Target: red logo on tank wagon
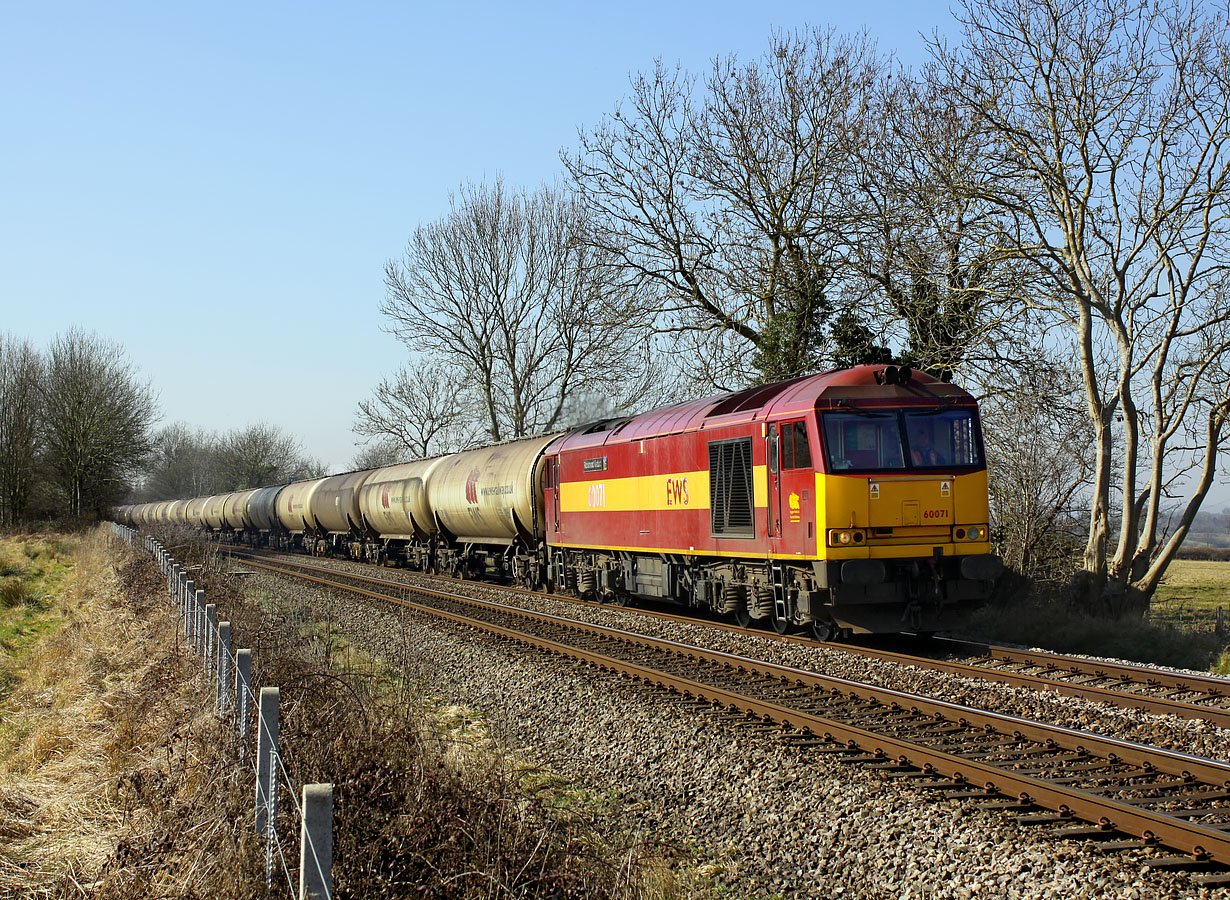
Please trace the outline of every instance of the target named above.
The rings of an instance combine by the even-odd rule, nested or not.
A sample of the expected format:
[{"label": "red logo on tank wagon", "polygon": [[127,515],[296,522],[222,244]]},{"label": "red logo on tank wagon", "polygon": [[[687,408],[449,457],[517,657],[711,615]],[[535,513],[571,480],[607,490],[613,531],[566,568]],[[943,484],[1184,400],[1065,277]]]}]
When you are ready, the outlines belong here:
[{"label": "red logo on tank wagon", "polygon": [[384,487],[382,491],[382,495],[381,500],[383,508],[388,509],[390,508],[389,495],[389,487]]},{"label": "red logo on tank wagon", "polygon": [[465,494],[468,503],[478,505],[478,497],[477,484],[481,474],[480,470],[476,467],[470,473],[467,479],[465,487]]}]

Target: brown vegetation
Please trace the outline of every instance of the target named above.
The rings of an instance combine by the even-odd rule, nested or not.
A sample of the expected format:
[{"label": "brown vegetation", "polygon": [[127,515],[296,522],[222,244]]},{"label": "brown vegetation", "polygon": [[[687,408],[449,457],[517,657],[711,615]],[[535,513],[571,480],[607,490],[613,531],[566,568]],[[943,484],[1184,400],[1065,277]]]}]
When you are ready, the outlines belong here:
[{"label": "brown vegetation", "polygon": [[[100,538],[92,538],[64,604],[69,623],[30,652],[4,715],[5,750],[0,760],[0,896],[76,897],[265,896],[264,845],[251,833],[253,781],[250,765],[237,765],[238,745],[230,726],[214,717],[195,657],[183,648],[153,563],[123,553],[114,572]],[[335,783],[335,897],[641,897],[679,894],[676,878],[639,842],[603,833],[605,823],[581,796],[525,759],[493,745],[480,722],[441,711],[416,693],[412,679],[347,651],[340,667],[339,638],[327,626],[309,625],[294,611],[261,608],[218,573],[200,544],[175,550],[206,589],[254,655],[254,682],[281,686],[283,763],[296,785],[322,781]],[[298,824],[285,789],[280,811],[282,857],[275,857],[274,897],[288,894],[283,866],[297,879]]]}]

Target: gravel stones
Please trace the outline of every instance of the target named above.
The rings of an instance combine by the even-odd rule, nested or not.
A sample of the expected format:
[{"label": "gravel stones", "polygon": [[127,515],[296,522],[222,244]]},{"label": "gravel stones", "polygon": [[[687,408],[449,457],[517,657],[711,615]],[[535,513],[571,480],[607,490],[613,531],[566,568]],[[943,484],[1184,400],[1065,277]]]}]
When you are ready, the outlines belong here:
[{"label": "gravel stones", "polygon": [[[523,651],[473,631],[280,578],[256,574],[247,584],[288,601],[302,602],[364,650],[410,667],[433,697],[483,712],[497,741],[524,751],[603,799],[616,826],[679,843],[707,861],[724,895],[867,898],[1168,898],[1212,896],[1182,876],[1147,872],[1135,852],[1103,857],[1091,845],[1050,839],[999,814],[981,811],[968,801],[949,801],[895,778],[839,762],[831,755],[784,743],[719,712],[666,697],[629,681],[576,663]],[[859,658],[823,647],[805,647],[640,617],[623,610],[565,605],[557,601],[517,598],[518,605],[551,605],[555,614],[605,620],[646,633],[1021,715],[1050,715],[1070,726],[1163,735],[1185,745],[1227,746],[1222,731],[1118,710]],[[463,584],[458,592],[490,599],[499,589]]]}]

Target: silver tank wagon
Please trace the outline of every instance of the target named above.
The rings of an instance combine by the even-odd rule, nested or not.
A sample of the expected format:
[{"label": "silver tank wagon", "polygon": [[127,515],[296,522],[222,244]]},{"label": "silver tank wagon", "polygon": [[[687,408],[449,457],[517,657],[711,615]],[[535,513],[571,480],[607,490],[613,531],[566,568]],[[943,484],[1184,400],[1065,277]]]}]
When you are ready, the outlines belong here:
[{"label": "silver tank wagon", "polygon": [[368,528],[383,538],[403,540],[426,540],[438,531],[427,493],[427,482],[431,475],[448,457],[437,457],[430,459],[400,464],[375,470],[360,488],[358,501],[360,512]]},{"label": "silver tank wagon", "polygon": [[369,477],[377,470],[365,470],[324,478],[311,496],[309,503],[309,511],[319,529],[330,534],[348,534],[360,531],[362,523],[359,501],[360,490]]},{"label": "silver tank wagon", "polygon": [[535,542],[544,535],[543,452],[559,435],[547,435],[458,453],[445,458],[431,473],[427,483],[429,501],[439,523],[458,543],[510,544],[519,539],[528,543]]}]

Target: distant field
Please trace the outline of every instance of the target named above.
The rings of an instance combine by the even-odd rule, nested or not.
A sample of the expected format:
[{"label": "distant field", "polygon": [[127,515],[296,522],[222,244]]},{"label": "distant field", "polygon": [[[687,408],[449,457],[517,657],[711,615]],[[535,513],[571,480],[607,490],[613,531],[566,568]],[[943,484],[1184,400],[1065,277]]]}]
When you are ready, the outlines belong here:
[{"label": "distant field", "polygon": [[1155,595],[1151,609],[1151,618],[1189,628],[1210,629],[1215,625],[1217,606],[1224,607],[1227,618],[1226,625],[1230,627],[1230,561],[1176,560],[1169,568],[1165,579]]}]

